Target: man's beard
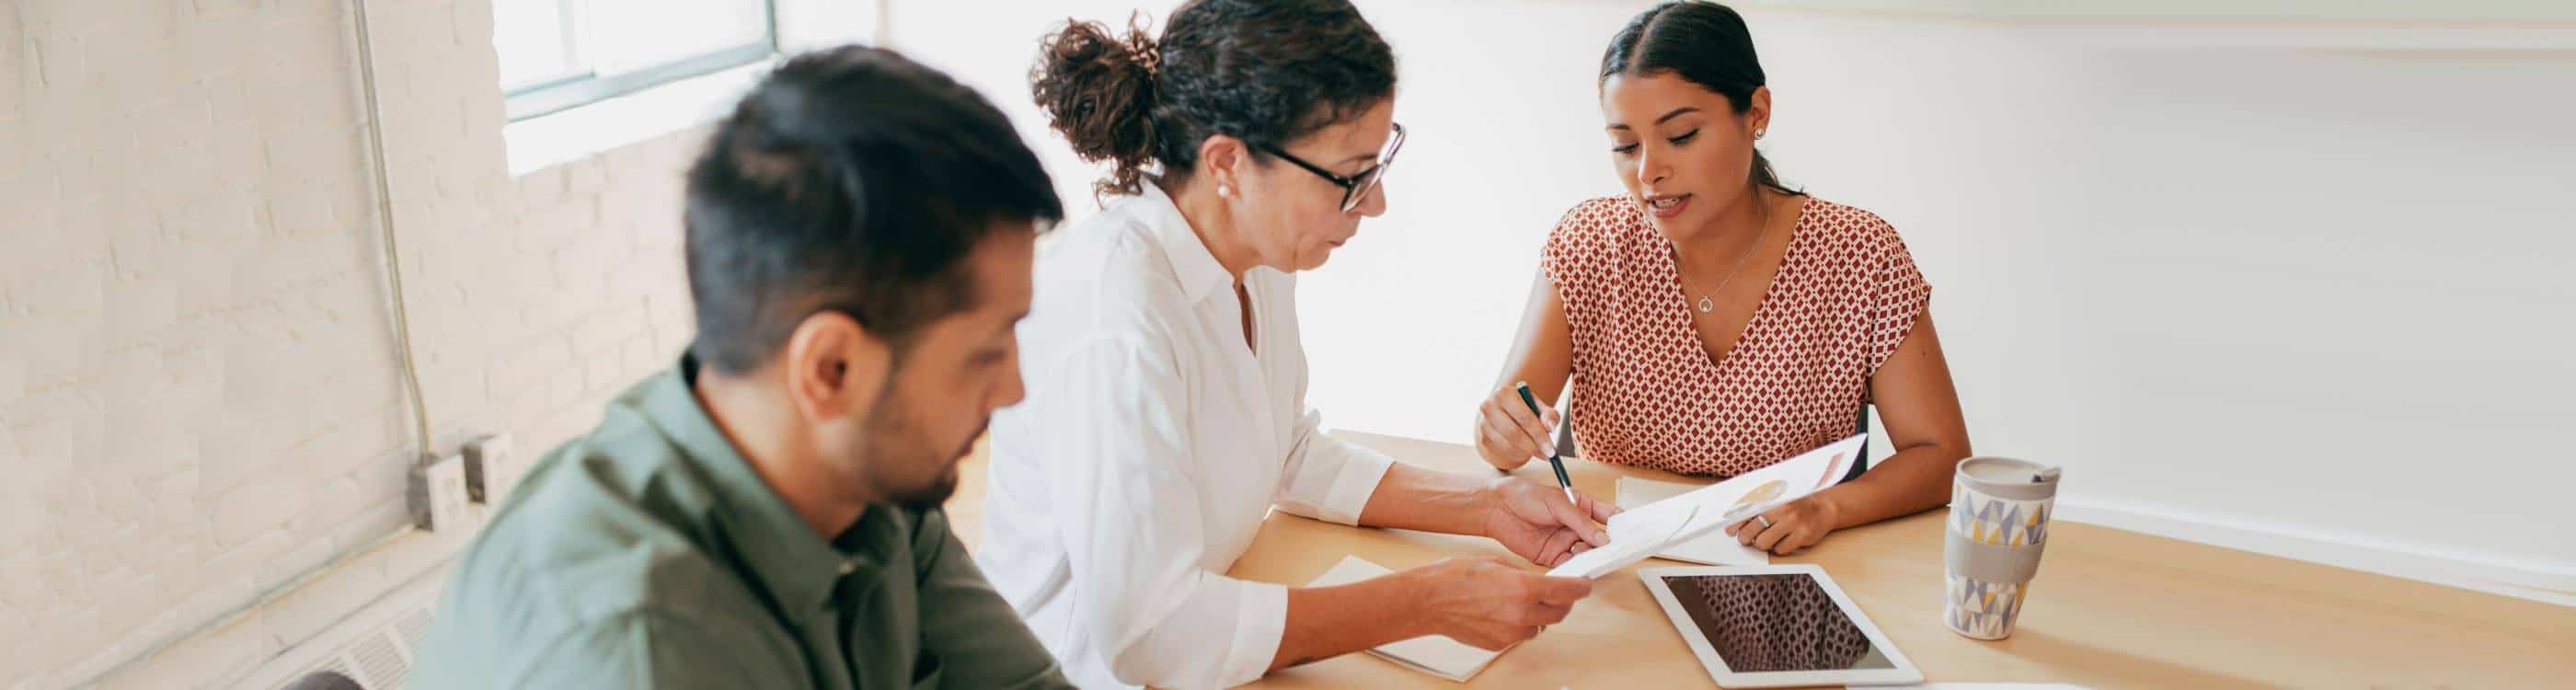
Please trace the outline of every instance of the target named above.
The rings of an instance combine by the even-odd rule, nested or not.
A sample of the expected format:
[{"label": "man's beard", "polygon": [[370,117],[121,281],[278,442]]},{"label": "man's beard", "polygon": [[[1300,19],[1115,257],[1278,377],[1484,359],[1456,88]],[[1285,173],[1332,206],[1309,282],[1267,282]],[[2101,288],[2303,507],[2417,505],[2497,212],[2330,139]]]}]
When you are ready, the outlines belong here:
[{"label": "man's beard", "polygon": [[958,481],[958,474],[953,466],[935,481],[911,491],[888,494],[887,501],[909,510],[918,512],[939,508],[954,494]]},{"label": "man's beard", "polygon": [[[923,511],[940,507],[955,493],[959,479],[956,462],[971,450],[974,440],[982,436],[984,427],[967,437],[964,444],[941,455],[928,433],[898,411],[911,409],[906,401],[895,395],[890,384],[880,392],[863,429],[867,474],[881,500],[910,510]],[[906,485],[900,478],[907,470],[939,465],[943,469],[934,479],[915,485]]]}]

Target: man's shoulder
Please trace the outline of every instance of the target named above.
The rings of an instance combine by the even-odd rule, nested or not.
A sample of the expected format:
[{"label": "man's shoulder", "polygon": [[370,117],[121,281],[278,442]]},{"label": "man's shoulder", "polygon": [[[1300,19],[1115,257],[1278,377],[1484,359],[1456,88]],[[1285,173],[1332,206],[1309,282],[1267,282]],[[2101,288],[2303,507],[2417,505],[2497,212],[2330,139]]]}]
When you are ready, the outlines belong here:
[{"label": "man's shoulder", "polygon": [[709,653],[793,659],[794,638],[766,613],[769,609],[735,573],[687,541],[656,533],[647,523],[575,513],[566,516],[565,532],[589,532],[586,538],[564,539],[499,531],[489,534],[460,562],[441,598],[431,634],[424,642],[423,662],[450,666],[440,676],[474,681],[424,687],[518,687],[540,677],[562,678],[560,664],[593,667],[606,678],[621,673],[659,674],[669,663],[656,656]]},{"label": "man's shoulder", "polygon": [[739,584],[739,577],[709,551],[705,512],[720,504],[702,470],[677,458],[683,451],[671,445],[630,438],[613,424],[551,452],[469,549],[459,567],[459,584],[508,591],[523,590],[572,607],[577,615],[602,615],[649,603],[668,604],[680,592],[698,598],[726,590],[722,584]]},{"label": "man's shoulder", "polygon": [[501,511],[461,556],[442,596],[429,647],[456,656],[451,662],[505,668],[557,645],[611,642],[614,635],[640,635],[648,623],[697,630],[755,644],[764,639],[788,640],[783,630],[760,632],[777,626],[750,585],[708,547],[702,519],[689,514],[715,504],[696,468],[675,458],[679,448],[638,437],[651,431],[621,424],[613,418],[591,434],[551,451],[519,486]]},{"label": "man's shoulder", "polygon": [[[547,687],[696,687],[715,682],[750,682],[744,676],[791,674],[802,668],[791,636],[772,622],[745,613],[760,610],[755,607],[730,612],[645,598],[571,615],[532,604],[532,609],[518,610],[452,606],[443,601],[431,635],[424,642],[412,687],[426,688]],[[786,677],[750,685],[766,687],[792,681]]]}]

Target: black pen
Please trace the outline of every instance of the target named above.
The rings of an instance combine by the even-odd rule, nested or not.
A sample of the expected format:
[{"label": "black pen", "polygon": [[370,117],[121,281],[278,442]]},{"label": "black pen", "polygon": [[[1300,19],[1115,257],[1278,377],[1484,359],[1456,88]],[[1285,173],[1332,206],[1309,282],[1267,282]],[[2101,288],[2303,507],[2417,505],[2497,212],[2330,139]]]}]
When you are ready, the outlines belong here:
[{"label": "black pen", "polygon": [[[1569,503],[1580,506],[1571,487],[1570,481],[1553,443],[1550,446],[1548,458],[1557,480],[1562,488]],[[1515,385],[1519,396],[1529,408],[1532,414],[1544,419],[1544,415],[1533,394],[1526,383],[1520,383]]]}]

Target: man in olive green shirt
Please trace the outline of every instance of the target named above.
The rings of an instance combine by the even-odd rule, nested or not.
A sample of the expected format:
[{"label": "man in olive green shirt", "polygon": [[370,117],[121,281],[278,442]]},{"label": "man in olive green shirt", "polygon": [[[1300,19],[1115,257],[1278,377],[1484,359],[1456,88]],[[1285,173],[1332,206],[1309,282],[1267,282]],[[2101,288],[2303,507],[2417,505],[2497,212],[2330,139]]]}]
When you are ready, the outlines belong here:
[{"label": "man in olive green shirt", "polygon": [[517,488],[464,556],[442,598],[412,685],[423,688],[751,688],[1068,687],[1054,660],[979,572],[938,507],[956,486],[955,468],[994,411],[1022,398],[1013,327],[1030,305],[1034,235],[1063,212],[1042,169],[994,107],[947,77],[881,50],[853,47],[800,56],[773,72],[720,126],[688,177],[687,260],[699,333],[676,369],[647,379],[615,399],[596,430],[549,453]]}]

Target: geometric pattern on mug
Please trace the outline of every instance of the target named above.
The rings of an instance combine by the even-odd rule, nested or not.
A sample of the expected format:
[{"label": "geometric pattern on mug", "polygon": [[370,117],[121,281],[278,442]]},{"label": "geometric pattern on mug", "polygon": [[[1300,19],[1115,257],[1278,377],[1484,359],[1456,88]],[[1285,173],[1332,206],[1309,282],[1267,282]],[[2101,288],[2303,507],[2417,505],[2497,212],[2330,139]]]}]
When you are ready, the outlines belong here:
[{"label": "geometric pattern on mug", "polygon": [[1967,636],[1985,639],[1998,639],[2009,634],[2029,590],[2029,583],[1991,583],[1950,573],[1946,579],[1944,609],[1945,624],[1953,630]]},{"label": "geometric pattern on mug", "polygon": [[2053,498],[2029,501],[1994,498],[1967,489],[1955,483],[1948,523],[1949,529],[1979,543],[2009,546],[2041,545],[2046,541],[2050,513],[2053,507]]}]

